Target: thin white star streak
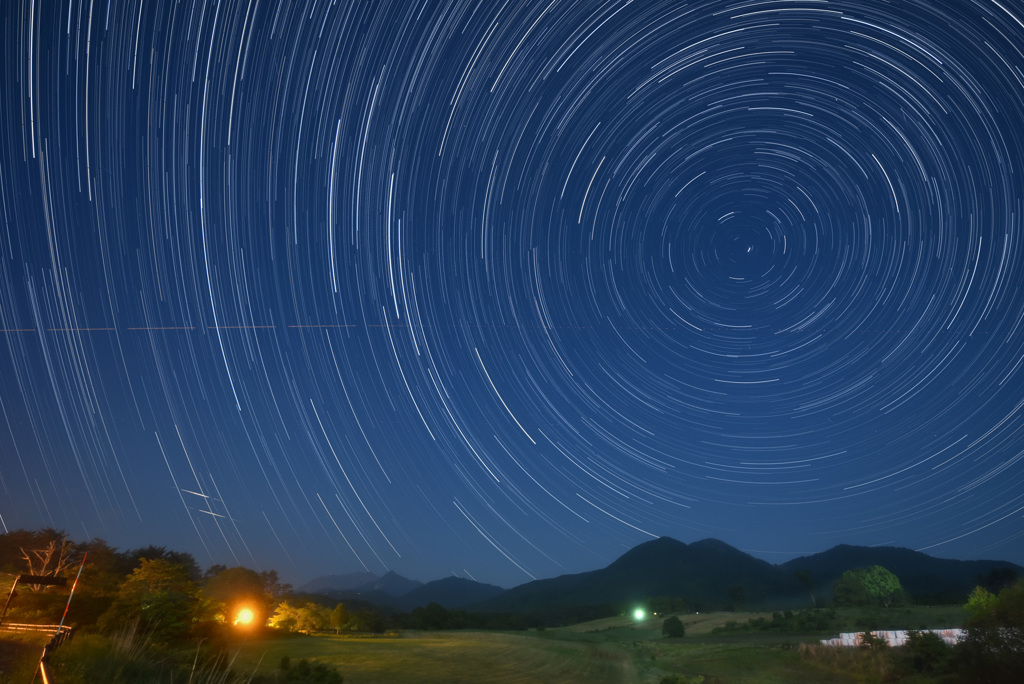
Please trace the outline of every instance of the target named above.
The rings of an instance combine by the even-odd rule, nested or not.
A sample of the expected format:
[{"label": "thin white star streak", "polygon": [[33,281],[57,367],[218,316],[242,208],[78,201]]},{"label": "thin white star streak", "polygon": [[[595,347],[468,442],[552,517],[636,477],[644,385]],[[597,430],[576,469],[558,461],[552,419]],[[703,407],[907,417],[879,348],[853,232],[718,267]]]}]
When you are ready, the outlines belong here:
[{"label": "thin white star streak", "polygon": [[245,563],[300,580],[327,570],[392,569],[427,580],[453,571],[505,585],[600,565],[650,536],[717,537],[775,560],[841,543],[904,545],[940,555],[1024,560],[1024,175],[1024,7],[1019,0],[567,2],[88,2],[20,0],[3,4],[0,131],[0,514],[6,528],[53,526],[125,547],[153,543],[194,552],[201,562]]}]

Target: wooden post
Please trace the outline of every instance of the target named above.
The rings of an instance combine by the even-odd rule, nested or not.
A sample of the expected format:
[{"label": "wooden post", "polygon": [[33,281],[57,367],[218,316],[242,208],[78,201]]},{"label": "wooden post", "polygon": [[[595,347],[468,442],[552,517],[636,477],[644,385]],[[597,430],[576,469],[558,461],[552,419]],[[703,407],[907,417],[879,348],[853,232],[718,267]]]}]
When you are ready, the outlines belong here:
[{"label": "wooden post", "polygon": [[0,615],[0,625],[2,625],[5,616],[12,599],[16,594],[16,588],[19,582],[36,585],[48,585],[65,586],[67,582],[66,578],[62,577],[31,575],[24,574],[16,577],[14,584],[11,589],[3,611]]},{"label": "wooden post", "polygon": [[15,580],[10,591],[2,613],[0,613],[0,625],[2,625],[4,619],[7,611],[12,599],[16,593],[16,588],[21,577],[20,574]]}]

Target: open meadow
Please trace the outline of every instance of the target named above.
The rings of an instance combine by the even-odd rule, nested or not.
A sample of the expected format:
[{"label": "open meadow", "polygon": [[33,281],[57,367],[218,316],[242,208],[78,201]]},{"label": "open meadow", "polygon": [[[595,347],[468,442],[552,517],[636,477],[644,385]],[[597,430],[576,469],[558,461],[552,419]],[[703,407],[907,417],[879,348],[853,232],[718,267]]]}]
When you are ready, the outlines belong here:
[{"label": "open meadow", "polygon": [[[222,684],[258,680],[264,682],[286,681],[280,668],[285,657],[293,667],[302,660],[336,669],[346,684],[416,683],[421,684],[507,684],[548,683],[567,684],[758,683],[928,681],[894,669],[900,660],[882,650],[823,647],[817,642],[843,630],[950,627],[960,624],[963,616],[959,607],[902,607],[884,610],[839,609],[834,631],[799,631],[762,628],[774,621],[771,613],[716,612],[678,615],[685,628],[685,637],[666,639],[661,632],[666,614],[639,620],[624,615],[564,627],[511,632],[402,630],[381,635],[287,634],[270,630],[257,633],[228,633],[203,647],[210,658],[222,651],[232,675],[219,668],[220,675],[192,677],[189,671],[197,651],[177,653],[177,649],[149,651],[142,644],[133,656],[113,656],[106,637],[85,632],[57,651],[52,664],[61,684],[95,681],[99,673],[109,681],[137,682],[190,680]],[[4,634],[0,642],[0,684],[29,682],[42,645],[37,635]],[[116,661],[151,661],[156,657],[166,664],[147,666],[142,680]]]},{"label": "open meadow", "polygon": [[[602,683],[657,684],[667,677],[678,677],[678,682],[881,682],[885,667],[860,653],[833,659],[825,649],[816,650],[813,645],[830,634],[761,632],[712,634],[713,628],[771,614],[731,612],[681,615],[687,634],[681,639],[662,639],[661,628],[664,616],[638,621],[626,617],[608,618],[561,628],[523,632],[413,631],[378,637],[311,636],[254,640],[232,646],[233,670],[240,674],[275,672],[284,655],[294,662],[303,659],[336,667],[347,684],[376,684],[414,682],[423,684]],[[899,621],[911,626],[939,626],[931,623],[952,610],[917,608]],[[849,620],[859,619],[851,612]]]},{"label": "open meadow", "polygon": [[30,682],[36,664],[44,646],[50,637],[44,634],[28,632],[15,633],[9,632],[0,632],[0,684],[17,684]]}]

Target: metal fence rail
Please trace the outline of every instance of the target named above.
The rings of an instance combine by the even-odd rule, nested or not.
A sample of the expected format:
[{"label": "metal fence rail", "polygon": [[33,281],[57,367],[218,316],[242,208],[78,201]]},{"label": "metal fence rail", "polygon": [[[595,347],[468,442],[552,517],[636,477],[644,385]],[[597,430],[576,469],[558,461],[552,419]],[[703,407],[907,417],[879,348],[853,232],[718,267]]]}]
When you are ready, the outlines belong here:
[{"label": "metal fence rail", "polygon": [[60,631],[69,631],[70,627],[62,627],[56,624],[37,624],[15,623],[5,622],[0,627],[0,631],[23,632],[42,632],[56,634]]}]

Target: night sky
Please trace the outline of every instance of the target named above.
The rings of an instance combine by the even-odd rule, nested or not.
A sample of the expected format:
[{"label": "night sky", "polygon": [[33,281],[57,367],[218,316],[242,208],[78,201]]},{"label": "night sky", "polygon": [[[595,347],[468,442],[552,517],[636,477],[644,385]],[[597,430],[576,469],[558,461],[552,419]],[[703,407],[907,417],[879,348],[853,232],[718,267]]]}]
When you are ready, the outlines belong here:
[{"label": "night sky", "polygon": [[0,516],[3,530],[49,526],[124,548],[155,544],[193,553],[198,561],[272,569],[296,584],[326,572],[388,571],[427,581],[452,574],[505,586],[604,566],[630,547],[664,534],[688,543],[712,536],[774,563],[841,543],[905,546],[943,557],[1024,560],[1024,4],[1019,0],[489,1],[426,1],[6,0],[0,11]]}]

